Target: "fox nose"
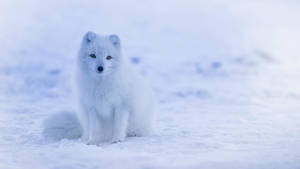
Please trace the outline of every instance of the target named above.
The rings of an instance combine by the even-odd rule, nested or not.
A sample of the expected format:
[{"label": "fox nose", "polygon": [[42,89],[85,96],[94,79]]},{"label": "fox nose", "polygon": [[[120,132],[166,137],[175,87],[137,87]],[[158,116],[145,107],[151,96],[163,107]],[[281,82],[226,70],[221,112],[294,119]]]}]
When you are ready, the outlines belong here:
[{"label": "fox nose", "polygon": [[97,68],[98,72],[101,72],[105,69],[101,66],[100,66]]}]

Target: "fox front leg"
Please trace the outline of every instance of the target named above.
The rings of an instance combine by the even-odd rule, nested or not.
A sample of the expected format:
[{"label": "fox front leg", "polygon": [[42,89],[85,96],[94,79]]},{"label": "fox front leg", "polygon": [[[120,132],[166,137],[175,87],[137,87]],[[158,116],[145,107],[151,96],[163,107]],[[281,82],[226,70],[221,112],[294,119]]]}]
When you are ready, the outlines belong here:
[{"label": "fox front leg", "polygon": [[120,142],[124,140],[126,136],[127,127],[128,125],[128,119],[129,115],[128,111],[125,111],[120,109],[116,109],[114,112],[113,117],[113,126],[112,141],[113,143]]},{"label": "fox front leg", "polygon": [[96,110],[93,110],[89,112],[89,118],[88,131],[88,137],[87,144],[91,145],[95,145],[99,143],[101,139],[101,131],[100,120],[99,118]]}]

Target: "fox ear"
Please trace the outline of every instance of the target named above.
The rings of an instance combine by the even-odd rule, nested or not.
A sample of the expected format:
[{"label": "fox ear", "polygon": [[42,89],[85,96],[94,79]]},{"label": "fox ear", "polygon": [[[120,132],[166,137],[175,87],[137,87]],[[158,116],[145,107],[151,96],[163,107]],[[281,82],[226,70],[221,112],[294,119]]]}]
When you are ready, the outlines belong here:
[{"label": "fox ear", "polygon": [[89,43],[89,42],[93,41],[96,37],[96,33],[90,31],[86,33],[84,37],[84,40]]},{"label": "fox ear", "polygon": [[114,35],[111,35],[110,34],[109,39],[115,47],[119,48],[120,46],[120,42],[121,44],[120,39],[118,36],[119,35],[112,34]]}]

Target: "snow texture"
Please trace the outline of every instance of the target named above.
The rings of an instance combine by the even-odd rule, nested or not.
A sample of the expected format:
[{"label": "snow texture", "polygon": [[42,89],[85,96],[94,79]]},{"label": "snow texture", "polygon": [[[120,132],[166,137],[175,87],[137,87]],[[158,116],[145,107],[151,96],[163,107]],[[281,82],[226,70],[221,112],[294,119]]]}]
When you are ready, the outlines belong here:
[{"label": "snow texture", "polygon": [[[103,168],[122,169],[198,168],[209,169],[219,168],[238,169],[243,168],[254,169],[296,169],[300,168],[300,64],[299,54],[300,24],[300,2],[295,0],[281,0],[273,1],[263,0],[191,1],[150,0],[104,1],[58,1],[14,0],[2,2],[0,8],[0,154],[0,168],[7,169],[83,169]],[[50,128],[44,128],[44,123],[52,123],[51,117],[70,117],[68,121],[57,121],[58,128],[66,123],[76,124],[76,120],[71,117],[76,105],[73,88],[72,75],[82,36],[88,31],[93,31],[103,34],[118,34],[122,41],[123,53],[132,64],[150,83],[158,99],[156,135],[144,137],[130,137],[117,144],[104,143],[98,146],[85,144],[79,139],[63,139],[60,133],[66,130],[71,132],[63,137],[72,138],[78,137],[81,129],[74,126],[55,131]]]}]

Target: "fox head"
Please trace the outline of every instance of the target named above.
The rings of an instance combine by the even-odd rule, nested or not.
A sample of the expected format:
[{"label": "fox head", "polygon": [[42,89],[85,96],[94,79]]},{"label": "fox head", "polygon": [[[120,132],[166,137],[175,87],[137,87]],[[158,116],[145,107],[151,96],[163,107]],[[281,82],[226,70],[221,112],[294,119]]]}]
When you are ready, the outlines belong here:
[{"label": "fox head", "polygon": [[121,43],[119,37],[116,35],[101,36],[93,32],[87,32],[84,36],[82,42],[81,49],[80,49],[78,61],[82,71],[84,71],[92,76],[96,77],[101,76],[105,76],[115,72],[119,67],[121,63],[122,58],[121,57]]}]

